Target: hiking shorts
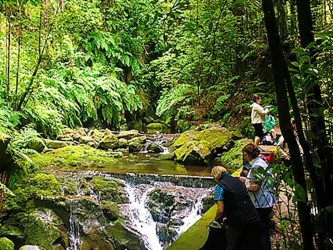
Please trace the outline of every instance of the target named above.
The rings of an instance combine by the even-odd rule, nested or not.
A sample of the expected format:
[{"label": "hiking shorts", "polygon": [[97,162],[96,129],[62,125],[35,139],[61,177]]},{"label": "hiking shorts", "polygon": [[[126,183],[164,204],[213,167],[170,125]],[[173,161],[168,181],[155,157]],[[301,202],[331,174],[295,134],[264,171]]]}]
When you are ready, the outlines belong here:
[{"label": "hiking shorts", "polygon": [[255,138],[256,136],[259,137],[261,139],[262,139],[264,135],[263,130],[263,125],[260,123],[255,123],[257,124],[252,124],[255,130]]}]

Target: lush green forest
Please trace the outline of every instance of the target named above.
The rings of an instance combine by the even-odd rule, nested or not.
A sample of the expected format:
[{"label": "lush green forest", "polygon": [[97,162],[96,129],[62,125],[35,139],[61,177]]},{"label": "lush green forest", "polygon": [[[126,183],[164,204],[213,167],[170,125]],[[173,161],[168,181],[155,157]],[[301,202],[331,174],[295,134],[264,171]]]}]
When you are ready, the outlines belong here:
[{"label": "lush green forest", "polygon": [[[121,0],[1,0],[0,5],[0,131],[9,135],[16,131],[29,131],[47,138],[56,138],[64,127],[85,127],[108,128],[114,130],[141,129],[147,124],[158,121],[174,132],[183,132],[203,123],[218,123],[223,126],[237,130],[245,137],[252,138],[253,129],[250,123],[250,105],[253,93],[263,95],[263,103],[273,105],[272,114],[279,119],[283,133],[289,145],[293,162],[292,177],[299,195],[296,199],[304,249],[329,249],[333,243],[333,182],[332,155],[333,127],[333,32],[332,28],[333,2],[328,0],[303,1],[299,0],[232,0]],[[305,161],[301,159],[290,122],[294,118],[300,132],[300,142],[304,150]],[[310,217],[310,210],[314,203],[319,215]],[[14,147],[21,147],[19,142]]]}]

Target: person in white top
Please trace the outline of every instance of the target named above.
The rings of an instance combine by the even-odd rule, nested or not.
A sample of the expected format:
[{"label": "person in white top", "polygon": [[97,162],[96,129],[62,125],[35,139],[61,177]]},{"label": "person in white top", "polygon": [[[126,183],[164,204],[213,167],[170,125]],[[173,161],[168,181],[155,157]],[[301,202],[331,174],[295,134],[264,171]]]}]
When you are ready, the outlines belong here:
[{"label": "person in white top", "polygon": [[263,130],[263,124],[265,121],[265,115],[269,113],[268,107],[263,108],[263,107],[260,106],[261,101],[261,97],[258,95],[254,95],[253,98],[253,102],[250,107],[252,108],[251,115],[251,123],[253,126],[255,130],[255,134],[254,143],[256,146],[259,146],[259,144],[264,135]]}]

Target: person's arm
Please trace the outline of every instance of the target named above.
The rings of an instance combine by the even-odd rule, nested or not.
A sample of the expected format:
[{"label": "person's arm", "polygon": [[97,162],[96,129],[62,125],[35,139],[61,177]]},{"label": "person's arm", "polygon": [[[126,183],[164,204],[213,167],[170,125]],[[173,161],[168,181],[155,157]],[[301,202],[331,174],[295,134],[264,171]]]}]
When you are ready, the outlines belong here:
[{"label": "person's arm", "polygon": [[249,193],[250,192],[255,192],[259,189],[260,185],[260,183],[256,183],[254,179],[253,172],[254,168],[255,170],[256,168],[255,166],[249,173],[248,177],[248,181],[246,183],[246,187]]},{"label": "person's arm", "polygon": [[246,186],[248,191],[251,192],[255,192],[259,189],[259,185],[255,183],[248,183],[250,184]]},{"label": "person's arm", "polygon": [[259,113],[261,115],[265,115],[269,113],[269,112],[268,108],[265,108],[265,109],[258,104],[254,106],[253,109]]},{"label": "person's arm", "polygon": [[222,216],[223,216],[224,208],[224,201],[222,200],[218,200],[217,202],[216,200],[217,208],[215,218],[216,221],[220,221]]},{"label": "person's arm", "polygon": [[281,158],[288,160],[290,159],[289,154],[288,156],[287,152],[284,151],[284,137],[282,136],[281,135],[276,146],[278,153],[279,154]]}]

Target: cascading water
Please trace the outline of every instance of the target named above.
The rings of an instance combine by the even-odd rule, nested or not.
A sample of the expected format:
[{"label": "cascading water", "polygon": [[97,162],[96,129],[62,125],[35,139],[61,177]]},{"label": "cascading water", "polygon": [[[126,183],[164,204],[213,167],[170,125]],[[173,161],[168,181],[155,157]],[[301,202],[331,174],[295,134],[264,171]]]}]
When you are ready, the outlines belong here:
[{"label": "cascading water", "polygon": [[79,228],[79,224],[76,218],[75,219],[75,214],[74,214],[77,209],[75,208],[77,207],[76,202],[75,200],[70,200],[70,206],[69,225],[69,247],[66,248],[66,250],[79,250],[80,237]]},{"label": "cascading water", "polygon": [[163,249],[159,241],[158,237],[156,233],[156,222],[154,222],[151,215],[149,211],[146,207],[147,195],[153,188],[146,189],[143,193],[139,192],[140,190],[134,186],[126,184],[125,189],[128,193],[131,213],[129,214],[131,225],[134,229],[141,233],[144,243],[148,250],[161,250]]},{"label": "cascading water", "polygon": [[[125,188],[128,194],[129,200],[127,215],[128,215],[130,223],[130,227],[140,234],[145,246],[149,250],[162,250],[169,244],[175,240],[198,220],[201,218],[202,202],[203,197],[205,197],[212,191],[205,188],[187,188],[173,185],[172,183],[167,183],[157,182],[153,185],[145,184],[133,185],[126,183]],[[149,193],[156,188],[165,190],[169,195],[175,195],[176,199],[184,199],[184,195],[187,194],[187,201],[191,200],[184,210],[178,211],[181,215],[178,214],[170,215],[173,219],[171,220],[179,222],[178,227],[174,222],[170,229],[174,230],[175,234],[170,235],[171,239],[164,242],[159,238],[158,233],[159,229],[157,229],[158,225],[153,219],[147,206]]]},{"label": "cascading water", "polygon": [[189,228],[197,221],[201,218],[202,203],[202,199],[204,196],[203,197],[199,197],[198,199],[195,203],[187,217],[186,217],[182,220],[184,224],[177,230],[178,236],[179,236]]}]

